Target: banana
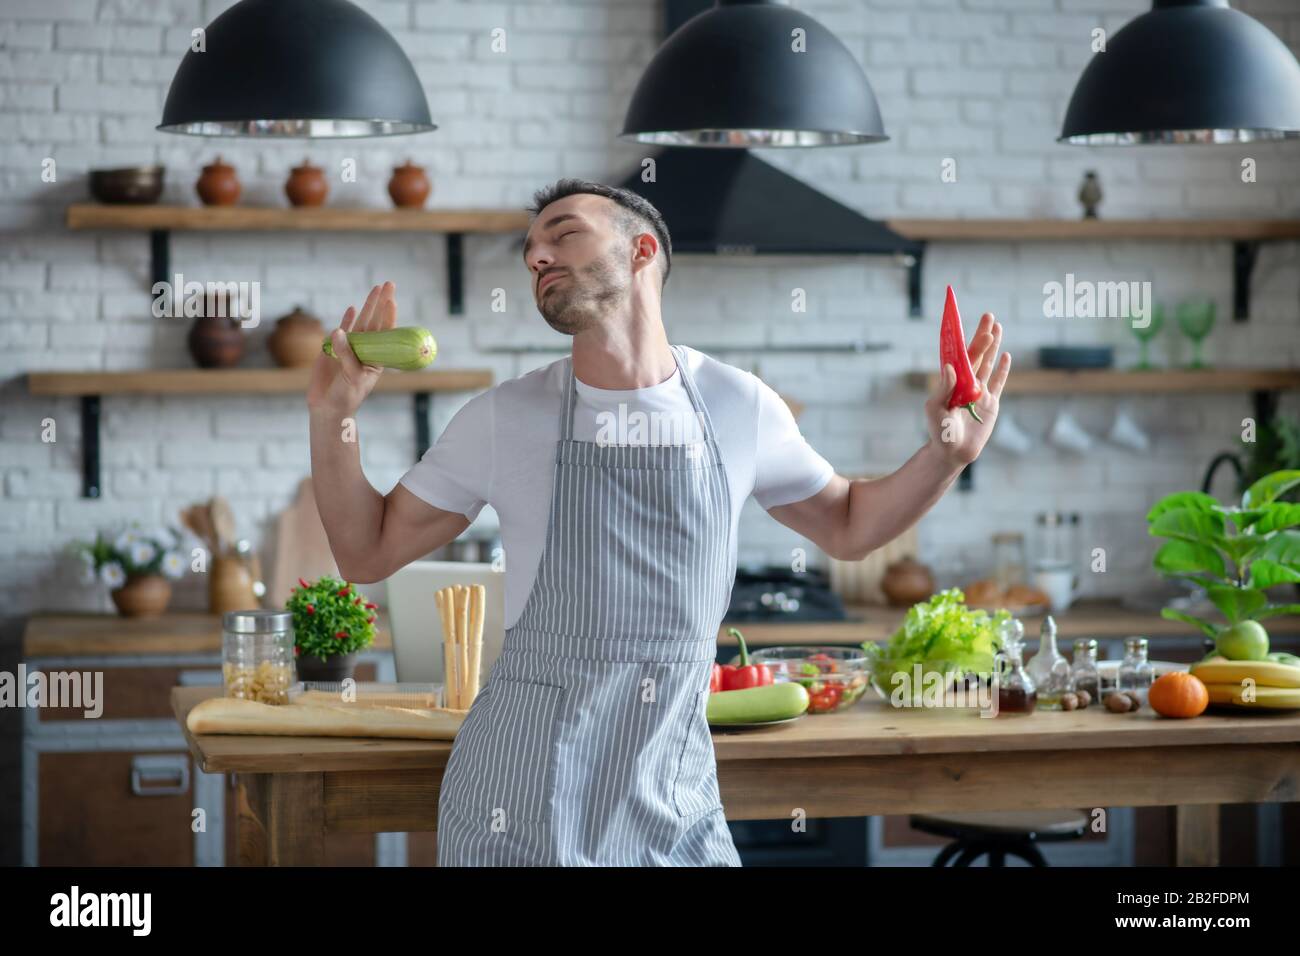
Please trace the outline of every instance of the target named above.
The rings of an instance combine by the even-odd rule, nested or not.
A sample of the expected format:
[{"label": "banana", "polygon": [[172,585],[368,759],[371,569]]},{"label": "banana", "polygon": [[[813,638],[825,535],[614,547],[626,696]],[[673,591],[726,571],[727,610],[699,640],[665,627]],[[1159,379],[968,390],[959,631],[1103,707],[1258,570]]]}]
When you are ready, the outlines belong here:
[{"label": "banana", "polygon": [[1243,661],[1216,660],[1192,664],[1189,669],[1191,673],[1207,684],[1213,683],[1239,685],[1242,680],[1251,679],[1260,687],[1285,688],[1300,688],[1300,667],[1273,661]]},{"label": "banana", "polygon": [[1206,683],[1210,702],[1214,704],[1229,705],[1245,708],[1280,709],[1300,709],[1300,688],[1287,688],[1255,686],[1253,700],[1243,699],[1243,686],[1239,683]]}]

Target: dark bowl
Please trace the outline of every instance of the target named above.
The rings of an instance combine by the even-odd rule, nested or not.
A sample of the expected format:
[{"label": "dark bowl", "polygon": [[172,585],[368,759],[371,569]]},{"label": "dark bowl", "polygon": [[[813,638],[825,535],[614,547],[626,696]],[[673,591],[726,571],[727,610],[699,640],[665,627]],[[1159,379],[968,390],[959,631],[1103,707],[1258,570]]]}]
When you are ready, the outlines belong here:
[{"label": "dark bowl", "polygon": [[159,165],[113,169],[91,170],[89,174],[89,188],[93,197],[100,202],[110,204],[145,204],[157,202],[162,193],[165,167]]},{"label": "dark bowl", "polygon": [[1112,367],[1114,360],[1114,348],[1109,346],[1057,346],[1053,347],[1040,347],[1039,352],[1040,367],[1054,369],[1095,369]]}]

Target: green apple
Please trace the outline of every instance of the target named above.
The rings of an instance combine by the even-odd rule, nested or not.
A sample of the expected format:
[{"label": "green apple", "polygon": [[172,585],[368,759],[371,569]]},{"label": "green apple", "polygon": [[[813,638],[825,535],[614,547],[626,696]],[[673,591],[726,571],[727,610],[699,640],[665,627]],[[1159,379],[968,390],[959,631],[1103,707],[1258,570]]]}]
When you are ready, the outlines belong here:
[{"label": "green apple", "polygon": [[1269,649],[1269,639],[1267,633],[1261,624],[1253,620],[1246,620],[1220,631],[1216,640],[1216,650],[1231,660],[1266,660]]}]

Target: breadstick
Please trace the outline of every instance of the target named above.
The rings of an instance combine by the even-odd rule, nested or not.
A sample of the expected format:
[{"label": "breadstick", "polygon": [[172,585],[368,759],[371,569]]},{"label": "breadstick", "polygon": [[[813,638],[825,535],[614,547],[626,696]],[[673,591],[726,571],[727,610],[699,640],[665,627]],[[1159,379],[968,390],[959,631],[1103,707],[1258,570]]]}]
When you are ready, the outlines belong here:
[{"label": "breadstick", "polygon": [[435,599],[442,623],[444,650],[444,695],[446,706],[452,709],[460,709],[460,704],[456,697],[456,658],[454,649],[453,594],[451,587],[435,591]]},{"label": "breadstick", "polygon": [[457,612],[458,662],[458,707],[466,707],[469,693],[468,674],[469,614],[469,586],[457,585],[457,599],[456,608]]},{"label": "breadstick", "polygon": [[470,633],[467,706],[473,702],[479,689],[479,676],[485,608],[485,586],[476,584],[470,587]]}]

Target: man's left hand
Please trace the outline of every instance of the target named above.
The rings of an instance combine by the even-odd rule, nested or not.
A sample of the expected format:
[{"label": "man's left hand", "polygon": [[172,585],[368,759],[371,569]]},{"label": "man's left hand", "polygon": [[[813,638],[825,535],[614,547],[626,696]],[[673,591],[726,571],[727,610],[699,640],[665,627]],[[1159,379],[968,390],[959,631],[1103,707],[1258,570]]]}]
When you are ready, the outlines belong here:
[{"label": "man's left hand", "polygon": [[945,406],[956,385],[956,372],[951,364],[944,364],[937,389],[927,400],[925,406],[931,445],[954,465],[964,466],[977,458],[992,432],[997,418],[1000,397],[1009,375],[1011,357],[1007,352],[998,357],[1002,336],[1002,327],[991,313],[984,313],[968,347],[971,365],[983,389],[974,405],[983,423],[976,421],[964,407],[950,409]]}]

